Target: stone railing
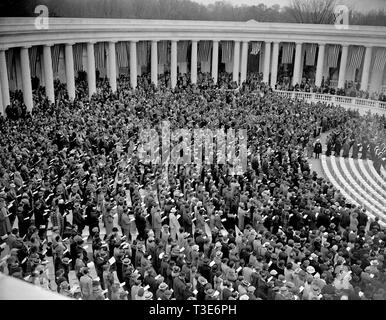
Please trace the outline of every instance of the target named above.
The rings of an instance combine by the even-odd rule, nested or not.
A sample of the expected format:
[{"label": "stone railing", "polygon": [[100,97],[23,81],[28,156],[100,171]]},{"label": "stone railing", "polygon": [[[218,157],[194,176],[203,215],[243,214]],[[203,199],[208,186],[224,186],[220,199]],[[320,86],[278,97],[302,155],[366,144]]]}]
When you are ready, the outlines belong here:
[{"label": "stone railing", "polygon": [[383,102],[374,100],[364,99],[352,97],[339,96],[326,94],[315,93],[301,92],[287,91],[275,90],[276,93],[282,96],[287,98],[305,100],[308,102],[323,102],[336,104],[345,107],[354,109],[358,109],[361,111],[366,112],[370,111],[371,113],[386,114],[386,102]]}]

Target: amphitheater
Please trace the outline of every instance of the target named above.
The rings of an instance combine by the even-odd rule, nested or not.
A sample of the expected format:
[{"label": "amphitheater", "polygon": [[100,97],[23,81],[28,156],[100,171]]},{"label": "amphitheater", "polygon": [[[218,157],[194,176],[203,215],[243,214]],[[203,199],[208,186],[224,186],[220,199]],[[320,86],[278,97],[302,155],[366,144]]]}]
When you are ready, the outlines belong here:
[{"label": "amphitheater", "polygon": [[[117,91],[117,77],[121,74],[130,74],[130,84],[134,89],[137,85],[137,76],[150,71],[152,81],[156,86],[160,74],[170,72],[170,87],[175,88],[178,74],[188,73],[192,83],[196,83],[199,72],[211,73],[212,78],[217,82],[220,64],[224,64],[225,70],[232,74],[233,80],[241,86],[251,69],[263,73],[263,81],[274,89],[278,79],[279,59],[287,49],[293,56],[293,86],[302,80],[306,57],[314,49],[313,61],[316,68],[315,85],[319,87],[328,74],[331,60],[337,59],[338,69],[332,80],[337,88],[343,88],[346,81],[359,81],[361,90],[373,92],[386,92],[385,61],[381,61],[386,45],[386,27],[351,26],[347,29],[339,29],[332,25],[287,24],[281,23],[260,23],[253,20],[245,22],[228,22],[98,19],[50,18],[48,29],[36,29],[34,18],[2,18],[0,23],[0,111],[4,116],[6,106],[10,104],[10,91],[21,90],[27,110],[31,111],[34,106],[32,77],[39,78],[49,100],[55,102],[54,82],[56,78],[66,85],[69,98],[73,100],[76,96],[75,78],[77,71],[86,70],[89,98],[97,91],[96,69],[102,77],[108,77],[112,91]],[[347,158],[321,155],[321,172],[353,204],[366,207],[369,218],[379,217],[381,226],[386,227],[386,168],[376,171],[371,160]],[[309,92],[299,92],[276,90],[276,94],[292,99],[300,99],[310,102],[324,102],[357,110],[362,114],[371,113],[386,115],[386,102],[359,98]],[[257,48],[258,53],[252,57],[250,51]],[[205,55],[205,60],[200,60]]]}]

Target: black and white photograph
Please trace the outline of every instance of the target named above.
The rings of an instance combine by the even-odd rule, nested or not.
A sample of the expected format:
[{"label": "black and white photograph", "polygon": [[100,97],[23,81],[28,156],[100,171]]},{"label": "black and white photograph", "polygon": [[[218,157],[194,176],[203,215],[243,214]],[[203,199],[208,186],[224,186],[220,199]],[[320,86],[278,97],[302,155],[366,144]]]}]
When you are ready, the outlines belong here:
[{"label": "black and white photograph", "polygon": [[[253,319],[253,313],[271,301],[271,314],[289,299],[300,319],[302,306],[315,300],[314,312],[328,312],[328,301],[339,300],[338,308],[343,308],[347,300],[361,301],[386,299],[386,84],[386,0],[0,0],[0,299],[1,311],[20,308],[13,300],[44,300],[47,307],[62,299],[63,313],[68,313],[74,300],[79,308],[101,299],[93,310],[121,301],[119,308],[140,312],[138,319],[222,317],[236,319]],[[38,311],[43,318],[52,312]],[[66,319],[76,319],[76,310]]]}]

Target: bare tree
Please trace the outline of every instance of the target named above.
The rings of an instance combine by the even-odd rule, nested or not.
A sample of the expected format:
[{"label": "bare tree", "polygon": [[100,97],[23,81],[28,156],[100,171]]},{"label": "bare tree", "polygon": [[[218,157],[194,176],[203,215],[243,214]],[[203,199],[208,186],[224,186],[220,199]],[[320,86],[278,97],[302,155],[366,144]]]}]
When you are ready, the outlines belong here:
[{"label": "bare tree", "polygon": [[295,22],[300,23],[323,24],[331,24],[335,21],[334,10],[336,4],[336,0],[292,0],[290,6],[286,9],[289,15]]}]

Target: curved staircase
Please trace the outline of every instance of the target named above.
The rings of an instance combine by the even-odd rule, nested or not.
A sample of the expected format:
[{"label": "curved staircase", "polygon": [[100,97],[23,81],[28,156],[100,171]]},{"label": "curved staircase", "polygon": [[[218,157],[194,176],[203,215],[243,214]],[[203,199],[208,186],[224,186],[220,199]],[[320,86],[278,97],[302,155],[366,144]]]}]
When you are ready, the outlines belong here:
[{"label": "curved staircase", "polygon": [[375,219],[375,217],[379,217],[379,223],[386,228],[386,177],[377,173],[373,166],[372,161],[368,160],[338,157],[333,156],[329,157],[322,155],[321,160],[323,172],[335,188],[339,189],[349,202],[357,206],[361,206],[365,208],[368,215],[371,219]]}]

